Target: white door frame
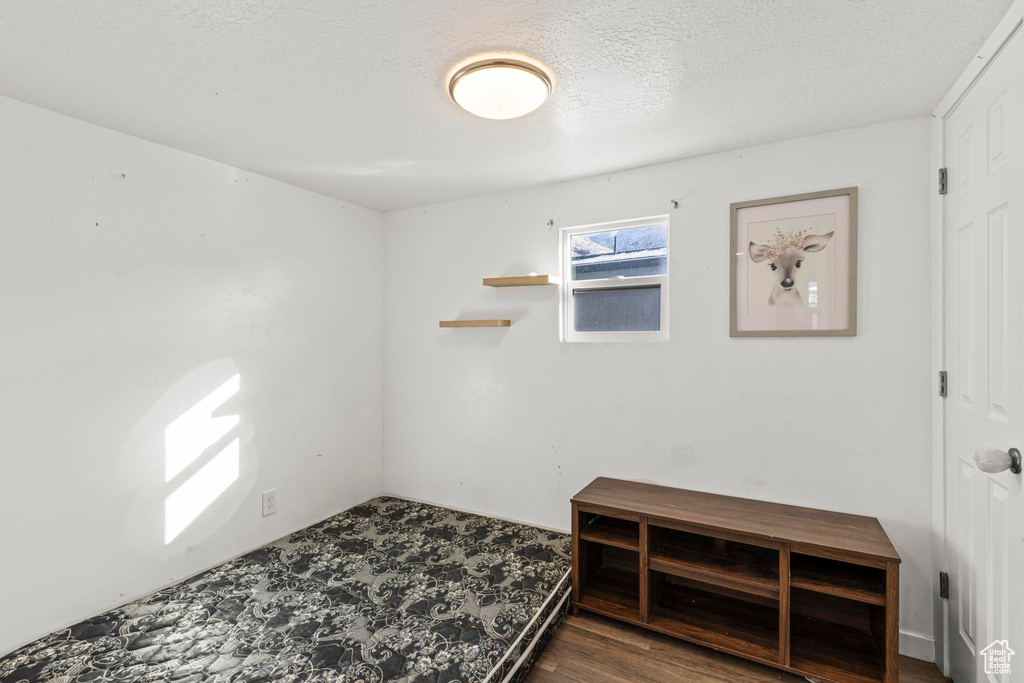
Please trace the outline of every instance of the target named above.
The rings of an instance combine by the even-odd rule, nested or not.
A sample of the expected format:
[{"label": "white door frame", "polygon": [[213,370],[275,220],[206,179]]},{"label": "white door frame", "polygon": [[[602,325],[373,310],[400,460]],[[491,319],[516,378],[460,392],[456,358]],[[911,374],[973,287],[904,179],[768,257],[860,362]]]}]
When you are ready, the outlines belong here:
[{"label": "white door frame", "polygon": [[945,286],[944,267],[946,259],[945,227],[945,198],[938,194],[938,169],[945,167],[945,120],[991,64],[1006,43],[1024,23],[1024,0],[1015,0],[1005,15],[972,61],[932,112],[932,160],[933,180],[930,186],[933,193],[931,218],[933,227],[931,239],[932,327],[932,352],[933,378],[936,389],[932,395],[932,490],[933,551],[936,567],[933,573],[934,588],[933,593],[935,648],[935,661],[947,676],[950,670],[949,652],[948,601],[939,598],[938,583],[938,572],[948,570],[946,515],[946,483],[944,399],[938,396],[937,385],[939,371],[947,369],[945,354]]}]

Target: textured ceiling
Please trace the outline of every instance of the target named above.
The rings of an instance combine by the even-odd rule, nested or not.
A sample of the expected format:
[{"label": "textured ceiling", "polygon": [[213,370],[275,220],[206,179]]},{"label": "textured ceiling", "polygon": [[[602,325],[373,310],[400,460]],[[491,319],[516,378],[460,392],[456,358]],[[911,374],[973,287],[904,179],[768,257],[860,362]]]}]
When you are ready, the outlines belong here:
[{"label": "textured ceiling", "polygon": [[[349,0],[0,0],[0,94],[376,209],[389,210],[615,170],[714,151],[928,113],[969,62],[1010,4],[1010,0],[443,0],[409,2]],[[523,52],[548,66],[555,80],[553,98],[534,114],[513,121],[482,121],[462,111],[447,98],[446,79],[454,67],[472,57]]]}]

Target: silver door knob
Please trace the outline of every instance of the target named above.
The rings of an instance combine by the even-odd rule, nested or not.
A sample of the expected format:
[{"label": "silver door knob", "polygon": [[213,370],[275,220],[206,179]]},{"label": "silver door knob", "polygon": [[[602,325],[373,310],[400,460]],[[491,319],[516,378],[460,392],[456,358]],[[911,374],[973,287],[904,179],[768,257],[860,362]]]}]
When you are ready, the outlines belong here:
[{"label": "silver door knob", "polygon": [[974,458],[980,470],[987,473],[997,473],[1008,469],[1012,472],[1018,474],[1022,472],[1022,456],[1018,449],[1012,448],[1007,452],[991,447],[986,447],[975,450]]}]

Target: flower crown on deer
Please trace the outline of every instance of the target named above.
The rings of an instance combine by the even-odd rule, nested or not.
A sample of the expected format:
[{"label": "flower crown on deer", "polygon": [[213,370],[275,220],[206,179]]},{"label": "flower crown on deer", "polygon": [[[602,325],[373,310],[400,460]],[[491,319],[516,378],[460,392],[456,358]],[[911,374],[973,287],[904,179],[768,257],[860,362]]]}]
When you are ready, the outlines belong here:
[{"label": "flower crown on deer", "polygon": [[784,232],[778,228],[766,244],[758,244],[751,242],[748,250],[753,261],[759,263],[763,261],[775,262],[789,249],[798,251],[815,252],[823,250],[834,233],[832,232],[822,235],[810,234],[808,229],[790,231]]},{"label": "flower crown on deer", "polygon": [[803,249],[805,239],[809,231],[806,229],[798,231],[793,231],[783,232],[777,228],[774,234],[765,246],[766,247],[763,253],[764,258],[770,261],[773,261],[783,254],[785,250],[789,248],[796,249]]}]

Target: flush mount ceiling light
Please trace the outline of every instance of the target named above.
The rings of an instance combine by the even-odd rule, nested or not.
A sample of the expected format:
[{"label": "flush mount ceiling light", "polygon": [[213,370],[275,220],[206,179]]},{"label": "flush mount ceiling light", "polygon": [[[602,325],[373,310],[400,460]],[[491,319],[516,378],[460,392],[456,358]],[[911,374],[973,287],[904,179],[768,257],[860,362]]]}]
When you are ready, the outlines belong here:
[{"label": "flush mount ceiling light", "polygon": [[541,106],[550,94],[551,82],[547,74],[533,64],[509,59],[491,59],[472,63],[458,70],[452,77],[449,84],[449,94],[460,107],[473,114],[490,119],[509,119],[519,117],[531,112]]}]

